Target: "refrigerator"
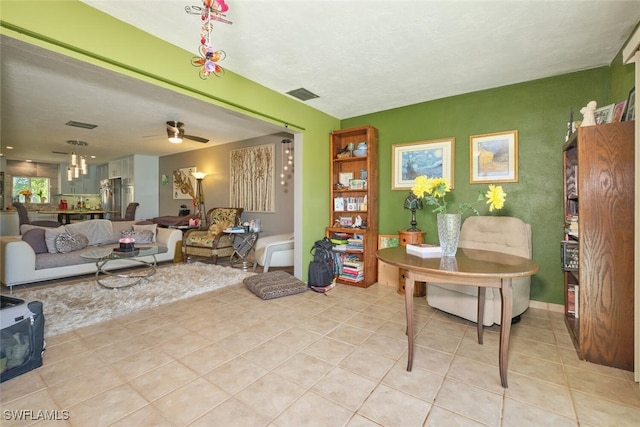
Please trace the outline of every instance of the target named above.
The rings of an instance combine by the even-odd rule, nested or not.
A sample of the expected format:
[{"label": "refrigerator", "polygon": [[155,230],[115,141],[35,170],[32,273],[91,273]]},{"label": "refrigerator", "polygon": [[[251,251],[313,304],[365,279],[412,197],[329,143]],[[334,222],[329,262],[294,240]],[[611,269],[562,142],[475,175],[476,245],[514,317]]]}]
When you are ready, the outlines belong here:
[{"label": "refrigerator", "polygon": [[106,219],[119,218],[123,216],[123,206],[127,206],[123,202],[123,197],[122,178],[111,178],[109,179],[104,179],[100,181],[100,188],[101,206],[103,210],[107,211],[104,216]]}]

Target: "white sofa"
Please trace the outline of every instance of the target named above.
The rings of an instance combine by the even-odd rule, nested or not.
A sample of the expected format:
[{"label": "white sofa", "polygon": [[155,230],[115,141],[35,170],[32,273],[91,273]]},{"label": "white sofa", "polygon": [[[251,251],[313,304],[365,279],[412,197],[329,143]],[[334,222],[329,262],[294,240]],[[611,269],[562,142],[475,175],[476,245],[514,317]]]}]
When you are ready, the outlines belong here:
[{"label": "white sofa", "polygon": [[263,267],[263,272],[268,272],[270,267],[289,267],[294,265],[294,241],[293,232],[258,238],[255,248],[254,272],[258,264]]},{"label": "white sofa", "polygon": [[[36,254],[32,246],[21,238],[23,236],[1,236],[0,241],[0,282],[11,289],[14,285],[24,284],[79,275],[95,273],[97,268],[94,260],[82,258],[80,254],[84,251],[95,249],[95,246],[88,246],[83,249],[67,253],[46,253]],[[141,244],[140,246],[162,245],[167,247],[168,252],[155,255],[157,262],[168,261],[173,261],[177,242],[182,241],[182,231],[175,229],[157,228],[156,242],[151,244]],[[117,240],[121,230],[127,229],[137,222],[134,221],[113,222],[113,238],[111,242],[106,242],[100,247],[119,247]],[[112,270],[141,265],[134,261],[122,259],[111,261],[105,265],[105,269]],[[141,259],[149,262],[153,261],[153,256],[141,257]],[[96,221],[109,221],[107,220],[92,220]]]},{"label": "white sofa", "polygon": [[[459,242],[459,248],[480,249],[509,254],[531,259],[532,255],[531,232],[530,225],[517,218],[512,217],[472,216],[465,220],[462,226]],[[477,302],[478,288],[474,286],[439,284],[429,283],[427,290],[427,301],[430,306],[477,323]],[[516,278],[512,280],[513,296],[513,317],[519,316],[529,307],[530,297],[530,286],[531,276],[524,278]],[[501,323],[501,295],[499,289],[490,288],[486,290],[483,325],[488,326]]]}]

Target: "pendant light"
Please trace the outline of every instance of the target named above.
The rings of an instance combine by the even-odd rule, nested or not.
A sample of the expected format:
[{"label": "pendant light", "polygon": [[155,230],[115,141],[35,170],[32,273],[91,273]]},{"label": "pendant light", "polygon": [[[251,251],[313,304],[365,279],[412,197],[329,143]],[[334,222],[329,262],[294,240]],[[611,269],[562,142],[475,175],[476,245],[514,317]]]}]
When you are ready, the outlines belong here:
[{"label": "pendant light", "polygon": [[293,151],[293,141],[288,138],[281,140],[281,164],[282,170],[280,174],[281,179],[280,184],[284,186],[286,183],[285,178],[287,173],[293,172],[293,165],[294,167],[293,158],[294,160]]}]

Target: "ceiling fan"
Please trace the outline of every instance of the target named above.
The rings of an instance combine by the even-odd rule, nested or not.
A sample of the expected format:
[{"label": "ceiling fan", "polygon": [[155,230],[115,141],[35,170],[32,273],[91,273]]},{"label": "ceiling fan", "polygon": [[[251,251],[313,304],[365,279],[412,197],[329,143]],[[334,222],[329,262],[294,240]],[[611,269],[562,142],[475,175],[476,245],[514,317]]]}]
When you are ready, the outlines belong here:
[{"label": "ceiling fan", "polygon": [[205,143],[209,142],[209,139],[193,135],[186,135],[184,129],[184,123],[177,121],[166,121],[167,129],[167,135],[170,142],[175,143],[181,143],[183,139],[187,139],[192,140],[198,142]]}]

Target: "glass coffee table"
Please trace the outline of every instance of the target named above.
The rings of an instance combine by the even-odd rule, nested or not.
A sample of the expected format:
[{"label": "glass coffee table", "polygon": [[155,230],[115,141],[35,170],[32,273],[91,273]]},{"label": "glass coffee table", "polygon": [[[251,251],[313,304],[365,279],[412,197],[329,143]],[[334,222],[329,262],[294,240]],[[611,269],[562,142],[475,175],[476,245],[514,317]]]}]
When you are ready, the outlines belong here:
[{"label": "glass coffee table", "polygon": [[[155,255],[168,252],[168,248],[164,246],[137,247],[132,251],[117,251],[112,248],[98,248],[84,252],[80,257],[95,260],[97,269],[96,272],[96,281],[100,286],[111,289],[121,289],[130,287],[138,284],[143,280],[148,278],[155,274],[157,263]],[[124,259],[134,261],[148,267],[144,269],[139,269],[118,273],[114,273],[104,269],[107,264],[114,261]],[[153,261],[142,259],[150,256]],[[108,276],[100,279],[100,274]]]}]

